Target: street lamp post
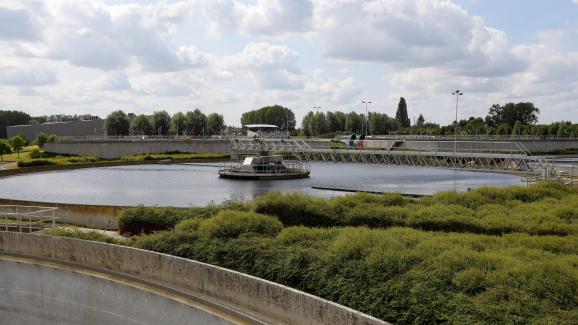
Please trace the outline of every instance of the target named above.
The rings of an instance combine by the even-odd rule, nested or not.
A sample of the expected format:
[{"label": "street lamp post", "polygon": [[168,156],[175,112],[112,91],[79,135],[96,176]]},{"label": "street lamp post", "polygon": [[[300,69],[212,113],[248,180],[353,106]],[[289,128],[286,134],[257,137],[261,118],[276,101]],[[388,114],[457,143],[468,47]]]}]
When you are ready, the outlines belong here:
[{"label": "street lamp post", "polygon": [[459,89],[453,92],[452,91],[452,95],[456,96],[456,104],[455,123],[455,132],[454,151],[454,156],[456,156],[457,151],[457,147],[458,127],[458,114],[459,96],[460,96],[464,95],[463,94]]},{"label": "street lamp post", "polygon": [[368,104],[370,104],[373,102],[371,101],[366,101],[362,100],[362,103],[365,104],[366,112],[365,116],[366,122],[365,124],[366,128],[365,133],[367,137],[368,134]]},{"label": "street lamp post", "polygon": [[317,132],[317,136],[319,136],[320,131],[320,127],[319,123],[320,121],[318,117],[319,109],[322,107],[318,106],[315,106],[312,108],[316,109],[316,116],[315,116]]}]

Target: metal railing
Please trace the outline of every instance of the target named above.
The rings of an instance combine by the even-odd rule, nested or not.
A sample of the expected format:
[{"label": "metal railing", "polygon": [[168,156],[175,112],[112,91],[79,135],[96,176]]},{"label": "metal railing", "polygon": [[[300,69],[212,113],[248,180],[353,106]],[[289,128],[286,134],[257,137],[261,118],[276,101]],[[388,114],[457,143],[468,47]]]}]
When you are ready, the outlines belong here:
[{"label": "metal railing", "polygon": [[28,206],[18,205],[0,205],[0,231],[32,232],[41,230],[48,227],[54,227],[57,219],[56,215],[57,207]]},{"label": "metal railing", "polygon": [[[550,136],[528,135],[458,135],[457,140],[483,140],[487,141],[528,140],[578,140],[578,136]],[[456,137],[452,135],[373,135],[366,137],[370,139],[381,140],[455,140]],[[339,136],[338,139],[348,139],[350,136]]]}]

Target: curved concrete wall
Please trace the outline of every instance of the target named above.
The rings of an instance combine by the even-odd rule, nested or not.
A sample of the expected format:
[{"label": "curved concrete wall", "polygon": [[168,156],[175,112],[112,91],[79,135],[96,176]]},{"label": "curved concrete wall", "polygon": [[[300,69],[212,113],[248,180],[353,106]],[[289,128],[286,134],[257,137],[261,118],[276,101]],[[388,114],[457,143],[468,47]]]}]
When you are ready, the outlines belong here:
[{"label": "curved concrete wall", "polygon": [[28,260],[0,257],[0,311],[0,324],[45,324],[49,325],[84,324],[108,324],[112,325],[137,324],[234,324],[218,313],[212,313],[198,305],[177,300],[158,291],[152,291],[109,276],[103,277],[98,274],[40,263]]},{"label": "curved concrete wall", "polygon": [[354,310],[282,285],[237,272],[195,261],[153,252],[121,246],[73,239],[27,234],[0,232],[0,252],[12,254],[22,254],[30,257],[48,259],[64,263],[73,263],[82,267],[98,269],[137,277],[196,295],[240,311],[246,315],[252,315],[268,323],[309,324],[388,324],[377,319]]}]

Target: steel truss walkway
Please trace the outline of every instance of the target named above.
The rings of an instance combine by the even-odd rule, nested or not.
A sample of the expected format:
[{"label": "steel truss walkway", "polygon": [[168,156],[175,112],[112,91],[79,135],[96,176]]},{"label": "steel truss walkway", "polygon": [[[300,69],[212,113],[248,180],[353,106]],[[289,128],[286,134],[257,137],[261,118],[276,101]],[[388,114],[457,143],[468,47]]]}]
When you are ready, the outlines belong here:
[{"label": "steel truss walkway", "polygon": [[[474,144],[460,142],[436,143],[436,147],[411,149],[412,148],[388,149],[369,149],[365,147],[332,149],[327,146],[320,148],[314,148],[305,141],[289,139],[282,140],[266,139],[237,139],[232,142],[231,152],[238,155],[249,155],[264,151],[280,152],[291,155],[300,160],[307,161],[321,161],[355,163],[363,163],[454,168],[489,170],[528,171],[543,170],[551,166],[551,162],[541,157],[532,156],[523,146],[517,143],[510,143],[502,142],[498,143]],[[372,147],[370,143],[365,143],[368,147]]]}]

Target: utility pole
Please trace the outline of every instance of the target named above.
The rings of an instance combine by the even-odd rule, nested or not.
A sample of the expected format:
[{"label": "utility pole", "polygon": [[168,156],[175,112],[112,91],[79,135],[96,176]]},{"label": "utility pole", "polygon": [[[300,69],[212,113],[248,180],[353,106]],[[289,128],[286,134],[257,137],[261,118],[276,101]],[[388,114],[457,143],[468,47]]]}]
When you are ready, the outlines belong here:
[{"label": "utility pole", "polygon": [[452,91],[452,95],[456,96],[456,100],[455,127],[455,132],[454,151],[454,156],[456,156],[457,152],[457,147],[458,127],[458,114],[459,96],[460,96],[464,95],[463,94],[459,89],[453,92]]},{"label": "utility pole", "polygon": [[366,101],[362,100],[362,103],[365,104],[366,112],[365,116],[366,122],[365,129],[365,134],[367,137],[368,133],[368,104],[370,104],[373,102],[371,101]]},{"label": "utility pole", "polygon": [[313,108],[316,109],[316,113],[315,117],[316,123],[317,132],[317,136],[319,136],[320,130],[320,125],[319,125],[320,120],[318,119],[319,115],[318,117],[319,109],[322,107],[318,106],[314,106]]}]

